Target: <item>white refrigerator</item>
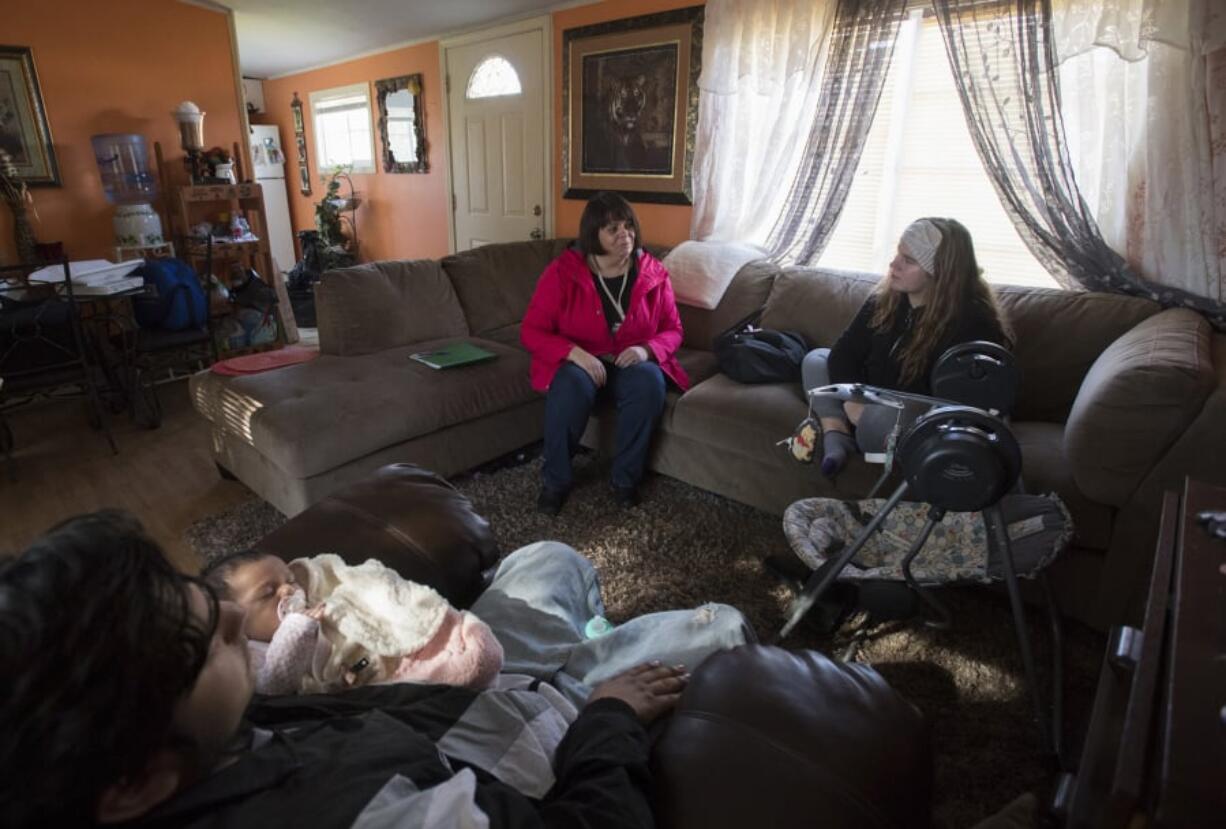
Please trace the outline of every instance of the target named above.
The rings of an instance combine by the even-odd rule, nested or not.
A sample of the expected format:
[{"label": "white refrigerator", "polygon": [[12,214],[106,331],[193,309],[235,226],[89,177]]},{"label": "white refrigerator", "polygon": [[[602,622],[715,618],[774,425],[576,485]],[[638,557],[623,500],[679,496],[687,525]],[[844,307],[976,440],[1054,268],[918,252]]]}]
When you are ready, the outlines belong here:
[{"label": "white refrigerator", "polygon": [[251,125],[250,129],[251,153],[255,181],[262,185],[267,223],[268,240],[275,267],[282,273],[288,272],[294,265],[296,260],[285,175],[285,158],[277,127],[273,125]]}]

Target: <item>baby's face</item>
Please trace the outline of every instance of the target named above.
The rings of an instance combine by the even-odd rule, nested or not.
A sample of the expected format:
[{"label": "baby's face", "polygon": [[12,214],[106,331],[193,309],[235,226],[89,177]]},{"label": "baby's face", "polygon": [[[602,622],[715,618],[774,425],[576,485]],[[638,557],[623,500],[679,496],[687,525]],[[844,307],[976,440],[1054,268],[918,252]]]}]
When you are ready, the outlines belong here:
[{"label": "baby's face", "polygon": [[255,561],[242,563],[231,571],[226,581],[234,601],[246,611],[245,633],[251,640],[269,642],[280,624],[278,608],[280,601],[291,594],[298,587],[287,564],[276,556],[266,556]]}]

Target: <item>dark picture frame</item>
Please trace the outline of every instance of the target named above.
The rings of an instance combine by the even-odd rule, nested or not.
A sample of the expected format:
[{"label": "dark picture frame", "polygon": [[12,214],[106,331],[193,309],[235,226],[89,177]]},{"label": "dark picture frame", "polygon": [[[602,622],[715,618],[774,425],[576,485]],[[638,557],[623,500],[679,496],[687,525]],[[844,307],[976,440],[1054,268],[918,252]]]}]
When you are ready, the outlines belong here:
[{"label": "dark picture frame", "polygon": [[[402,76],[375,81],[378,116],[378,130],[381,140],[383,171],[389,173],[427,173],[429,168],[426,152],[422,73]],[[401,160],[393,150],[390,138],[388,98],[404,91],[411,97],[413,113],[411,117],[412,135],[409,140],[412,147],[412,157]]]},{"label": "dark picture frame", "polygon": [[299,187],[301,195],[311,195],[312,191],[303,110],[303,103],[295,90],[290,106],[292,114],[298,162]]},{"label": "dark picture frame", "polygon": [[562,69],[563,85],[563,198],[585,200],[601,190],[617,192],[631,201],[692,205],[692,164],[697,122],[698,98],[697,80],[700,73],[704,7],[696,6],[571,29],[563,31]]},{"label": "dark picture frame", "polygon": [[30,186],[61,186],[61,181],[49,123],[42,96],[31,47],[0,45],[0,147],[10,155],[19,178]]}]

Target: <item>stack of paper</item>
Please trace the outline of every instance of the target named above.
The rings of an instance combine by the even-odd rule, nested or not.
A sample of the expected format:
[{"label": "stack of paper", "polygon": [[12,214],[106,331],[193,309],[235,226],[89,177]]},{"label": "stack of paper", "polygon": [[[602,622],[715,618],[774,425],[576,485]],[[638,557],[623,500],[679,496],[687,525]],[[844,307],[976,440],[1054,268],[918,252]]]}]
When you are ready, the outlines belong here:
[{"label": "stack of paper", "polygon": [[74,295],[109,295],[144,288],[144,277],[125,276],[100,284],[74,284]]},{"label": "stack of paper", "polygon": [[[108,295],[141,288],[144,284],[143,277],[128,275],[143,263],[143,259],[113,263],[106,260],[83,260],[68,263],[73,283],[73,293],[79,295]],[[58,284],[64,281],[64,267],[58,264],[43,268],[31,274],[29,279],[33,283]]]}]

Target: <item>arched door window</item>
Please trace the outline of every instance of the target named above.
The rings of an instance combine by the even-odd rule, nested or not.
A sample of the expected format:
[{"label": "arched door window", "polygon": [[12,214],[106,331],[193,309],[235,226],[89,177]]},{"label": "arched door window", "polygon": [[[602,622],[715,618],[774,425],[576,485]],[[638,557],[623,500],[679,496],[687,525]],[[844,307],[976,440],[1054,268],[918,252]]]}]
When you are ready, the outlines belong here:
[{"label": "arched door window", "polygon": [[522,89],[518,75],[509,61],[498,55],[492,55],[482,60],[473,71],[468,82],[465,95],[467,99],[474,99],[521,94]]}]

